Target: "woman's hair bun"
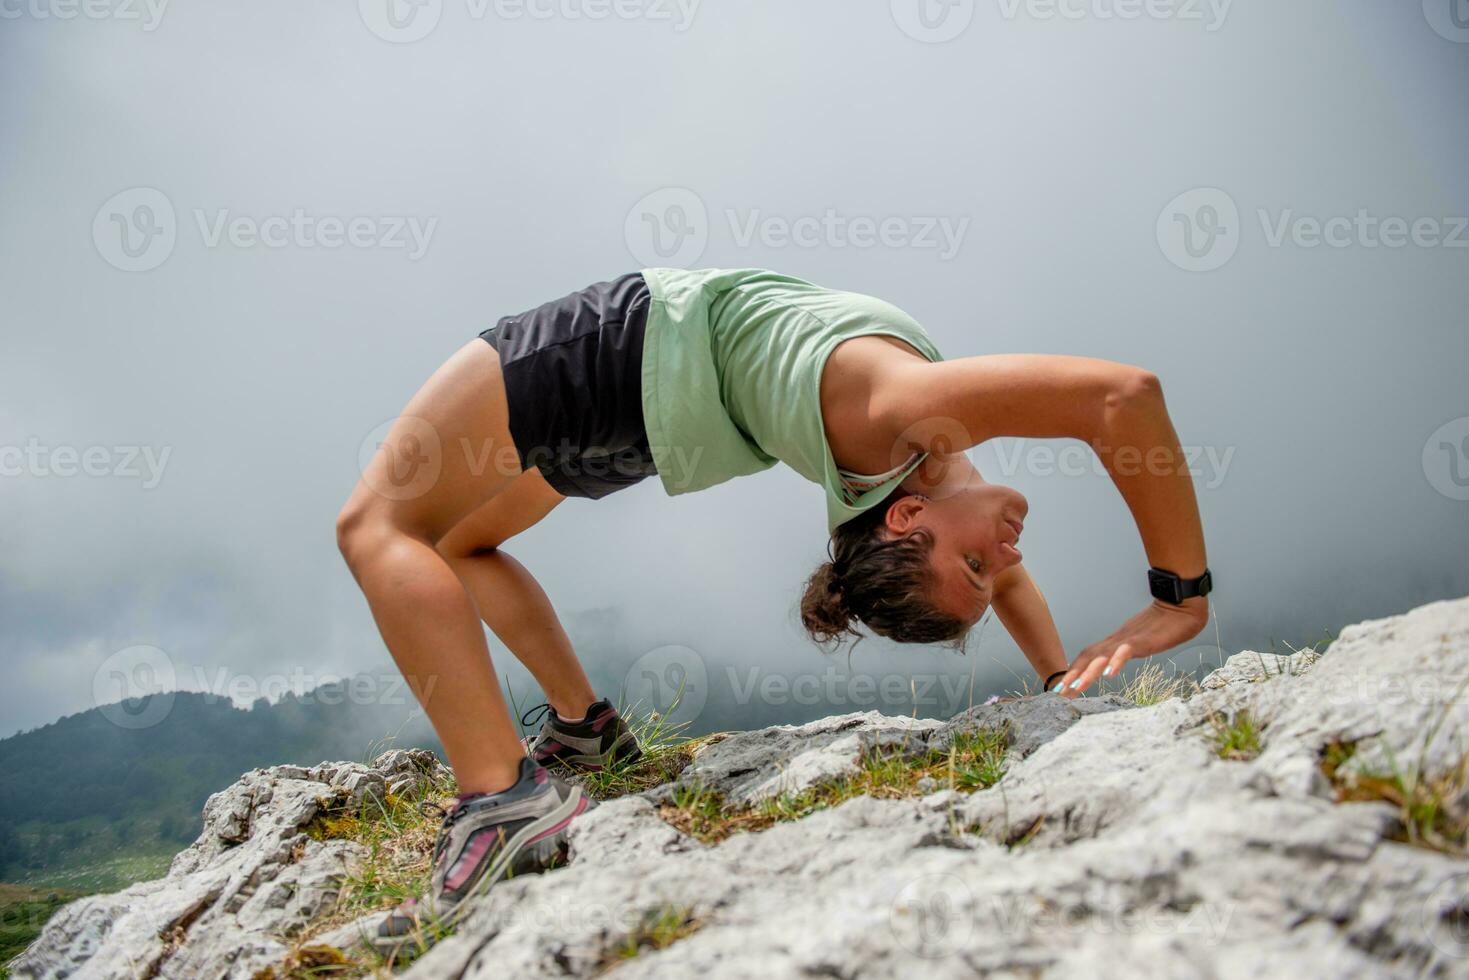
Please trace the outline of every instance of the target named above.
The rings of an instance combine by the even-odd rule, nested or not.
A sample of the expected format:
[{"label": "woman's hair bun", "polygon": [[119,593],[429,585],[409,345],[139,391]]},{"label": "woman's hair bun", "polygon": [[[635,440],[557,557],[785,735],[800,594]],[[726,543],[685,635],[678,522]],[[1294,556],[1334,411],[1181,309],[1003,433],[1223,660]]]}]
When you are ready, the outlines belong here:
[{"label": "woman's hair bun", "polygon": [[859,635],[852,625],[854,617],[845,600],[842,581],[833,562],[825,562],[819,566],[808,581],[800,605],[802,625],[815,640],[825,643]]}]

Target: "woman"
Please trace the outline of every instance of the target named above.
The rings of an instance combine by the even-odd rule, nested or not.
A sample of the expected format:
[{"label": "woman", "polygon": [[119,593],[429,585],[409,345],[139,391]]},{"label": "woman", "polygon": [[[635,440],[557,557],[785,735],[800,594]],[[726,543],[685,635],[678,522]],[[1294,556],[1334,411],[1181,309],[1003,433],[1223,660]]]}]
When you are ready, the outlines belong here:
[{"label": "woman", "polygon": [[[416,395],[391,429],[338,520],[338,540],[388,646],[440,736],[463,793],[441,830],[428,900],[399,909],[381,928],[387,943],[411,933],[426,916],[442,920],[508,873],[541,868],[563,843],[568,822],[592,804],[577,788],[547,774],[546,765],[595,768],[638,751],[612,704],[596,697],[541,587],[501,546],[571,496],[598,498],[656,473],[669,495],[694,491],[784,462],[825,489],[832,558],[812,575],[801,603],[802,622],[818,641],[857,635],[853,621],[900,642],[958,642],[991,606],[1048,686],[1072,696],[1128,661],[1174,647],[1199,633],[1207,618],[1205,545],[1192,486],[1156,377],[1138,368],[1078,357],[1003,355],[944,361],[918,323],[888,303],[765,271],[658,269],[600,284],[499,323],[453,355]],[[1155,601],[1068,665],[1054,623],[1017,550],[1028,505],[1019,492],[982,481],[963,451],[996,436],[1083,439],[1096,449],[1135,518],[1153,570]],[[481,619],[529,669],[547,694],[546,721],[528,756],[516,735],[490,660]]]}]

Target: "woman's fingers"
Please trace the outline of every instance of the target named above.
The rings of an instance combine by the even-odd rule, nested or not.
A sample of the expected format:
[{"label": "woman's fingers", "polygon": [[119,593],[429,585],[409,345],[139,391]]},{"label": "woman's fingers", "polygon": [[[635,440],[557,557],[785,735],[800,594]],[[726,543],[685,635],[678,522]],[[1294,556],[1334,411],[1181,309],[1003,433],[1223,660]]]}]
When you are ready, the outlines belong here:
[{"label": "woman's fingers", "polygon": [[1108,660],[1107,664],[1101,675],[1105,677],[1110,677],[1118,675],[1125,663],[1136,656],[1135,648],[1131,644],[1123,643],[1116,650]]},{"label": "woman's fingers", "polygon": [[1101,678],[1116,676],[1124,664],[1137,655],[1132,644],[1124,642],[1115,646],[1107,645],[1089,648],[1080,655],[1067,673],[1051,690],[1069,697],[1075,697]]},{"label": "woman's fingers", "polygon": [[1070,688],[1079,692],[1087,689],[1100,678],[1109,661],[1107,656],[1101,655],[1095,658],[1087,665],[1078,678],[1069,683]]},{"label": "woman's fingers", "polygon": [[1104,648],[1094,645],[1083,650],[1072,664],[1067,673],[1051,690],[1069,697],[1074,697],[1080,686],[1077,682],[1092,663],[1102,656]]}]

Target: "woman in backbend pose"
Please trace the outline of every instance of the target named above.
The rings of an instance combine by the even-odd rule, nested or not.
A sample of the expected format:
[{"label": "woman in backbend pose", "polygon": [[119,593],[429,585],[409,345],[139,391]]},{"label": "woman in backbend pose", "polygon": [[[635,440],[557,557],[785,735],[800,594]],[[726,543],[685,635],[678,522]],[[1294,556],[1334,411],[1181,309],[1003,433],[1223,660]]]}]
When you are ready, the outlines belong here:
[{"label": "woman in backbend pose", "polygon": [[[995,355],[944,361],[920,326],[891,304],[766,271],[657,270],[627,275],[501,321],[449,357],[397,419],[338,518],[338,542],[390,650],[440,736],[462,793],[440,832],[429,894],[386,919],[379,938],[390,944],[413,932],[423,917],[452,921],[462,902],[506,875],[541,868],[564,842],[566,825],[592,802],[544,767],[595,768],[639,752],[611,702],[597,698],[541,586],[500,545],[543,518],[567,496],[599,498],[656,473],[669,495],[695,491],[784,462],[825,490],[831,559],[812,574],[801,602],[802,622],[818,641],[857,635],[852,621],[899,642],[958,642],[991,606],[1049,688],[1073,695],[1130,660],[1173,648],[1198,634],[1207,619],[1207,555],[1194,493],[1156,376],[1133,366],[1065,356]],[[1019,492],[983,481],[963,452],[1000,436],[1081,439],[1094,446],[1132,513],[1149,560],[1153,602],[1068,664],[1052,618],[1017,549],[1028,504]],[[546,720],[528,755],[511,721],[489,656],[481,619],[534,675],[547,697]]]}]

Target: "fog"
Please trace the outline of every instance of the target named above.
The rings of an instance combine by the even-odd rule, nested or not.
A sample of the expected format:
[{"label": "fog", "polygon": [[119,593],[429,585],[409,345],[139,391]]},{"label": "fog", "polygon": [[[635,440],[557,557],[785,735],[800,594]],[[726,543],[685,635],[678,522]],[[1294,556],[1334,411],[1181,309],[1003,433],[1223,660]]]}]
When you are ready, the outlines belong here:
[{"label": "fog", "polygon": [[[1191,448],[1216,589],[1209,649],[1311,644],[1346,624],[1469,592],[1469,125],[1469,32],[1443,3],[957,2],[444,0],[226,5],[22,0],[0,5],[0,637],[2,735],[118,695],[115,670],[155,669],[141,680],[209,690],[232,678],[242,697],[388,664],[365,604],[336,551],[332,520],[356,479],[362,446],[451,352],[497,318],[648,264],[768,268],[889,299],[918,318],[947,357],[1019,351],[1092,355],[1146,366],[1159,374],[1182,441]],[[643,674],[703,681],[696,725],[791,720],[859,707],[938,714],[1034,679],[999,623],[989,623],[964,654],[864,640],[849,657],[813,648],[795,618],[798,591],[825,548],[823,493],[782,467],[698,494],[668,498],[654,479],[600,501],[571,500],[507,547],[541,579],[603,688]],[[1121,498],[1085,455],[1055,444],[999,442],[973,452],[981,472],[1030,496],[1026,564],[1046,592],[1070,654],[1103,636],[1146,602],[1146,559]],[[535,692],[494,640],[495,659],[522,700]],[[799,694],[768,677],[810,677]]]}]

